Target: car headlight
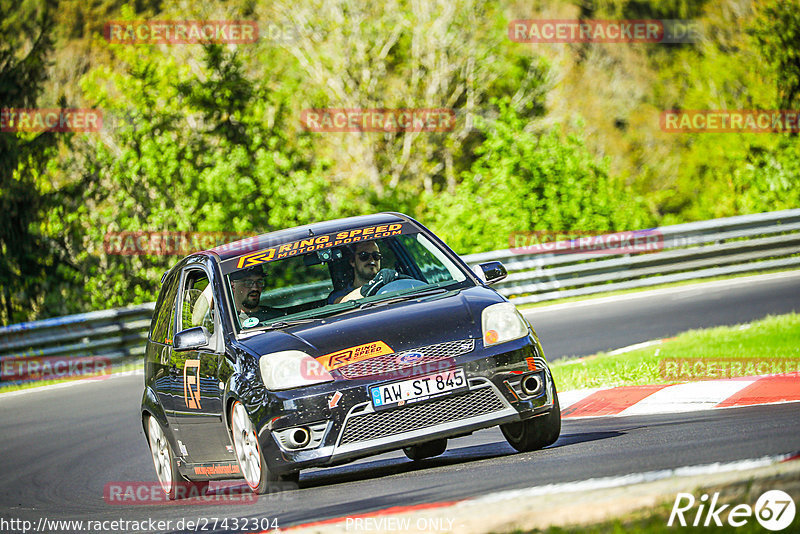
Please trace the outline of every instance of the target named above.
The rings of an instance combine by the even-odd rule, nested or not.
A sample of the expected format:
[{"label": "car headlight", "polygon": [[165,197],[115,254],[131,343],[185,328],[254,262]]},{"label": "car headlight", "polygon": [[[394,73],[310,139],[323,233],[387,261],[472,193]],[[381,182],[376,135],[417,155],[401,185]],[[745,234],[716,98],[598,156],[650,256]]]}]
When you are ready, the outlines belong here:
[{"label": "car headlight", "polygon": [[485,308],[482,313],[482,327],[484,346],[486,347],[524,337],[528,334],[528,326],[526,322],[512,303],[508,302],[504,302],[491,305]]},{"label": "car headlight", "polygon": [[333,377],[322,364],[304,352],[296,350],[289,350],[263,355],[258,362],[264,384],[269,390],[284,390],[304,386],[333,381]]}]

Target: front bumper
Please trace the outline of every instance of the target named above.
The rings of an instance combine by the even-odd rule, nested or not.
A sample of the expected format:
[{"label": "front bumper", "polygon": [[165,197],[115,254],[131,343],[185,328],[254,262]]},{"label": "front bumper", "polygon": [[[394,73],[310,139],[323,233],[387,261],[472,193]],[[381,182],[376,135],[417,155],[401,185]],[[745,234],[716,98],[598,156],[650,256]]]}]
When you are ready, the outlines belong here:
[{"label": "front bumper", "polygon": [[[329,466],[435,439],[457,437],[481,429],[534,417],[552,410],[555,392],[551,375],[544,359],[537,351],[535,341],[529,337],[495,347],[494,353],[484,350],[455,358],[451,366],[464,367],[469,385],[468,391],[391,409],[376,411],[369,397],[369,386],[393,380],[377,379],[342,380],[302,390],[302,394],[285,392],[279,397],[258,406],[253,414],[262,451],[269,467],[274,473],[284,473],[310,467]],[[311,425],[324,429],[307,448],[292,451],[276,434],[286,429]],[[542,392],[530,396],[520,392],[519,381],[529,374],[537,374],[543,382]],[[334,407],[328,406],[335,394],[341,399]]]}]

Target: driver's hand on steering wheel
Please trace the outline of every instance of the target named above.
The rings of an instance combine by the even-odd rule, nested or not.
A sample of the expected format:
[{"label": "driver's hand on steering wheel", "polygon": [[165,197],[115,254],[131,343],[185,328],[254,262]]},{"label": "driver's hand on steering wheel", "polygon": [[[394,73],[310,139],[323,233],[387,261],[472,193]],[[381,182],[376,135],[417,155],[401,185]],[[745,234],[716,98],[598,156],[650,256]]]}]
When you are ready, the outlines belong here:
[{"label": "driver's hand on steering wheel", "polygon": [[364,297],[375,295],[380,288],[389,283],[397,279],[398,279],[398,274],[394,269],[386,268],[381,270],[380,270],[372,280],[360,288],[360,292],[363,298]]}]

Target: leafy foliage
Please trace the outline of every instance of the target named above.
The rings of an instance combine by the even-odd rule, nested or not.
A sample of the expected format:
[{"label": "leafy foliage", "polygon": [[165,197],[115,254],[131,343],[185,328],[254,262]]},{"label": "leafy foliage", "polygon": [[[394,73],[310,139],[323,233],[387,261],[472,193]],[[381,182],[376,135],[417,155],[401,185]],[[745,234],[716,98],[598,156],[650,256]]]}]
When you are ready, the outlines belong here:
[{"label": "leafy foliage", "polygon": [[[153,47],[144,52],[120,46],[114,47],[115,56],[127,65],[127,73],[98,68],[85,79],[84,88],[88,97],[119,122],[112,135],[89,144],[84,156],[99,173],[103,190],[96,195],[97,206],[84,215],[93,223],[87,230],[91,237],[86,250],[98,249],[106,232],[125,230],[261,233],[278,228],[305,223],[328,216],[322,166],[302,143],[290,143],[284,133],[285,111],[269,89],[245,76],[242,58],[237,51],[226,51],[218,45],[206,45],[201,59],[189,65],[162,59]],[[97,298],[90,305],[121,305],[129,302],[151,300],[161,273],[177,258],[140,256],[106,256],[90,255],[96,270],[89,283],[90,294]]]},{"label": "leafy foliage", "polygon": [[621,182],[608,174],[608,162],[592,156],[576,135],[563,136],[558,128],[540,134],[524,130],[524,121],[506,100],[500,100],[499,117],[493,122],[480,121],[480,127],[487,137],[476,151],[478,158],[466,173],[453,195],[433,195],[426,206],[432,226],[449,244],[462,253],[508,248],[511,233],[533,230],[604,231],[645,227],[649,222],[646,212]]},{"label": "leafy foliage", "polygon": [[[371,4],[352,0],[210,0],[201,4],[178,0],[95,0],[26,0],[18,9],[0,0],[4,40],[0,45],[0,107],[94,107],[104,111],[104,131],[88,135],[0,133],[0,321],[13,322],[154,300],[162,272],[179,259],[174,256],[114,256],[103,249],[108,231],[193,231],[255,233],[326,219],[385,210],[403,211],[421,219],[461,253],[507,248],[510,233],[536,230],[613,231],[800,206],[800,136],[787,134],[718,133],[671,134],[659,129],[659,112],[668,109],[797,109],[800,86],[798,0],[726,0],[719,2],[612,0],[495,3],[483,0],[383,1]],[[693,19],[703,29],[698,42],[675,45],[578,44],[529,47],[507,39],[508,20],[536,18]],[[247,45],[124,45],[107,43],[99,36],[105,20],[256,20],[263,31],[259,42]],[[301,128],[302,110],[318,108],[453,108],[456,126],[448,132],[310,133]],[[50,14],[57,5],[62,16],[55,24]]]},{"label": "leafy foliage", "polygon": [[[65,191],[52,183],[48,167],[51,159],[57,156],[55,134],[50,133],[0,132],[0,289],[0,318],[5,322],[21,321],[40,313],[43,297],[52,285],[65,275],[64,249],[57,238],[42,231],[42,220],[47,210],[58,204]],[[48,67],[47,61],[53,45],[50,34],[54,24],[52,2],[40,4],[25,4],[17,11],[6,0],[0,3],[0,32],[4,37],[0,45],[0,107],[7,109],[34,107],[42,90]]]}]

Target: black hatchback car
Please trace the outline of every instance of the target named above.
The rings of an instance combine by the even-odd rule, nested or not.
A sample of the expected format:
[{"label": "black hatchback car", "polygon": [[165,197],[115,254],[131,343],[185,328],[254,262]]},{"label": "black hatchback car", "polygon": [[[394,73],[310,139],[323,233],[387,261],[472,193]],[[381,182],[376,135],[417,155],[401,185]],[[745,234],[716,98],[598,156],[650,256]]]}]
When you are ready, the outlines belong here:
[{"label": "black hatchback car", "polygon": [[448,440],[499,424],[508,442],[519,451],[534,450],[554,443],[560,434],[560,412],[556,389],[541,346],[533,329],[512,304],[488,286],[507,276],[500,262],[483,263],[473,271],[433,233],[407,215],[383,213],[320,223],[274,232],[187,256],[163,276],[145,353],[145,384],[141,407],[142,421],[161,485],[171,499],[184,482],[203,487],[212,479],[244,478],[255,493],[264,493],[280,481],[297,481],[300,469],[335,465],[399,448],[413,461],[444,453]]}]

